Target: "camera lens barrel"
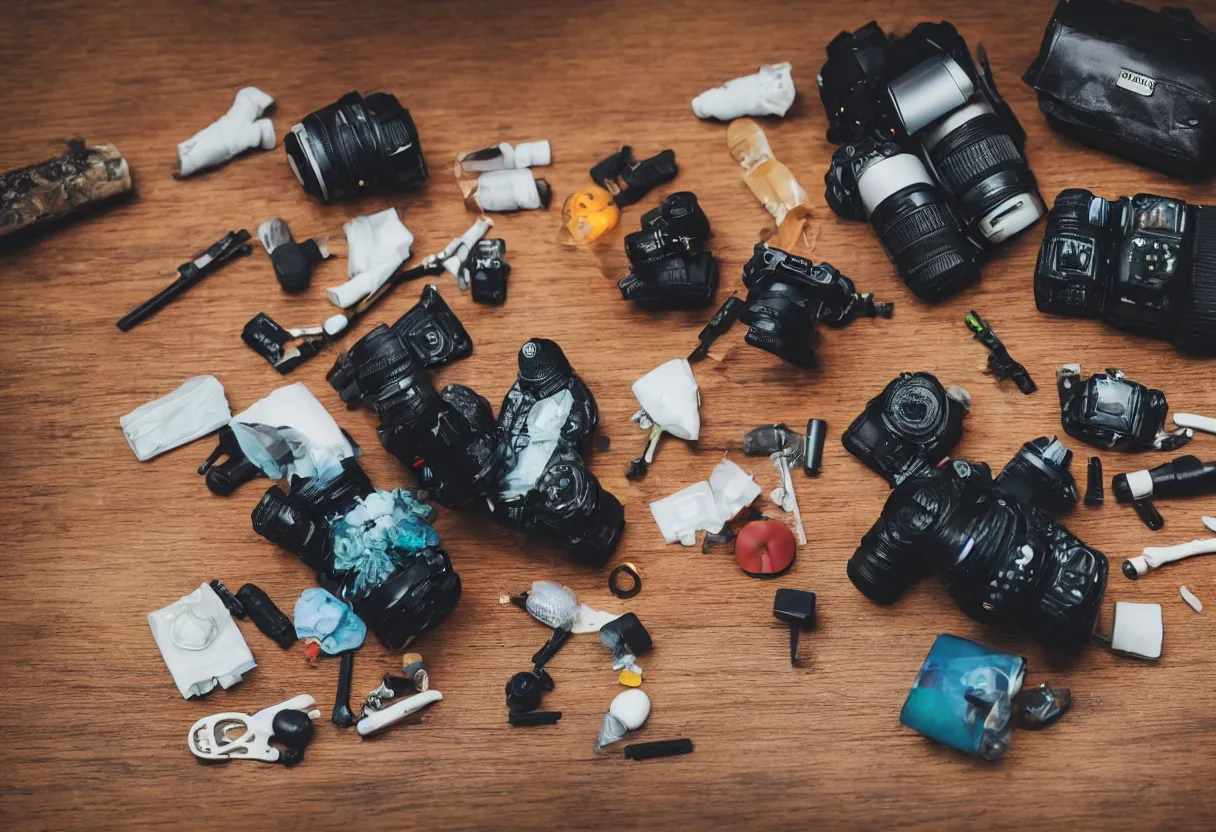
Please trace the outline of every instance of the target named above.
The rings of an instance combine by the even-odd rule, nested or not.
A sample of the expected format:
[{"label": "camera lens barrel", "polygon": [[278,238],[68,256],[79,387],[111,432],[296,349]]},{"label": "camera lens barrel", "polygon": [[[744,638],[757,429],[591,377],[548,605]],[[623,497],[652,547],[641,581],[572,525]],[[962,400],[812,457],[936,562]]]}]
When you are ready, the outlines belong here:
[{"label": "camera lens barrel", "polygon": [[1016,144],[1005,129],[1001,120],[986,102],[976,100],[951,113],[925,131],[922,141],[943,187],[955,197],[969,226],[975,226],[989,243],[997,244],[1020,232],[1043,216],[1046,210],[1037,192],[1036,182]]},{"label": "camera lens barrel", "polygon": [[336,102],[307,115],[290,130],[284,141],[290,167],[306,193],[324,201],[336,200],[371,189],[408,189],[420,184],[427,178],[427,169],[416,127],[410,115],[392,94],[378,93],[364,97],[352,91]]},{"label": "camera lens barrel", "polygon": [[962,107],[975,91],[974,85],[964,69],[952,58],[944,54],[935,56],[915,66],[888,84],[888,92],[895,112],[907,134],[912,135],[948,113]]}]

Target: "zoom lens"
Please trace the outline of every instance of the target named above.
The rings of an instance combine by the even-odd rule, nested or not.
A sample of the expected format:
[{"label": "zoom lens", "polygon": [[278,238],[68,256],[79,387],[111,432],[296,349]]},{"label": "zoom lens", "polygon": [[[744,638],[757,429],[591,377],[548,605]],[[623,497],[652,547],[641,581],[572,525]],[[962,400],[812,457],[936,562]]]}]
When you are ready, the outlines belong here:
[{"label": "zoom lens", "polygon": [[300,557],[303,562],[315,570],[321,570],[329,552],[329,534],[326,524],[314,521],[302,508],[293,504],[287,494],[275,485],[270,487],[253,510],[251,516],[254,530],[265,538]]},{"label": "zoom lens", "polygon": [[920,160],[910,154],[899,152],[896,145],[886,144],[857,171],[857,183],[861,200],[886,252],[911,290],[923,300],[932,301],[947,297],[979,278],[978,251],[966,238],[944,196],[932,181]]},{"label": "zoom lens", "polygon": [[1028,227],[1044,215],[1045,207],[1037,191],[1037,184],[1020,151],[989,104],[979,99],[959,108],[926,129],[922,141],[943,187],[955,197],[968,227],[978,227],[979,233],[991,244],[1000,243]]},{"label": "zoom lens", "polygon": [[324,201],[335,200],[372,189],[406,189],[416,187],[427,178],[427,169],[416,128],[409,113],[392,94],[376,93],[364,99],[358,92],[351,92],[332,104],[310,114],[291,128],[284,141],[290,167],[307,193]]}]

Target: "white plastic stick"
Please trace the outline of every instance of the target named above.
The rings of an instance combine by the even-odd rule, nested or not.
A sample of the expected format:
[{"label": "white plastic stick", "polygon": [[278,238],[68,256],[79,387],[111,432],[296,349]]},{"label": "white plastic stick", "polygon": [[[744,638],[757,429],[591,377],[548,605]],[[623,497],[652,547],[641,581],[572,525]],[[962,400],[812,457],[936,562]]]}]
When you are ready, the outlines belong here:
[{"label": "white plastic stick", "polygon": [[401,700],[379,711],[370,712],[356,724],[356,729],[359,735],[365,737],[393,725],[410,715],[444,698],[441,692],[432,689]]},{"label": "white plastic stick", "polygon": [[1187,413],[1175,413],[1173,419],[1174,423],[1181,428],[1190,428],[1208,433],[1216,434],[1216,418]]}]

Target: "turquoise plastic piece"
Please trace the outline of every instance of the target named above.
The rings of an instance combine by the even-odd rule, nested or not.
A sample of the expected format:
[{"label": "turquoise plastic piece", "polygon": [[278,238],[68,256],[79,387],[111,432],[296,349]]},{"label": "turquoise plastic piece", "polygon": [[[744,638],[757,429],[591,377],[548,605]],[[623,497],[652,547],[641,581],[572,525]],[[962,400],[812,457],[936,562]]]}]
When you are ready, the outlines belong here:
[{"label": "turquoise plastic piece", "polygon": [[925,736],[956,749],[994,762],[1006,751],[1012,730],[1012,700],[1021,688],[1025,672],[1025,659],[954,635],[942,634],[936,638],[901,711],[900,722]]},{"label": "turquoise plastic piece", "polygon": [[325,654],[334,655],[359,648],[365,641],[367,628],[363,621],[347,605],[323,588],[313,587],[304,590],[294,606],[294,626],[299,639],[316,638]]}]

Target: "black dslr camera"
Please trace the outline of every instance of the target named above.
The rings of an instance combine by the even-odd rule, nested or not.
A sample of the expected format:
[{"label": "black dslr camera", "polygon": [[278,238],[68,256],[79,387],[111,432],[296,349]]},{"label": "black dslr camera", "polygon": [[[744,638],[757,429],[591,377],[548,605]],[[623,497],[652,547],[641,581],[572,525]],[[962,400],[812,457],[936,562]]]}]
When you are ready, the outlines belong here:
[{"label": "black dslr camera", "polygon": [[433,546],[397,549],[392,556],[377,560],[374,573],[337,566],[331,521],[354,509],[359,499],[368,497],[375,489],[354,458],[347,458],[339,475],[324,482],[317,478],[293,478],[286,493],[277,484],[270,487],[252,512],[253,527],[259,534],[301,558],[304,563],[315,570],[318,583],[351,606],[356,615],[366,623],[388,649],[400,650],[410,639],[442,622],[457,604],[461,594],[461,581],[445,551]]},{"label": "black dslr camera", "polygon": [[[1109,570],[1107,558],[1054,521],[1043,509],[1059,505],[1058,483],[1072,480],[1067,468],[1071,455],[1054,440],[1043,438],[1027,445],[994,482],[988,465],[956,459],[938,469],[927,469],[902,482],[891,493],[877,522],[865,535],[846,567],[851,582],[867,597],[880,604],[894,603],[922,574],[935,572],[963,612],[986,625],[1021,627],[1050,650],[1079,648],[1089,639],[1099,612]],[[1054,468],[1045,489],[1042,481],[1024,473]],[[1026,463],[1027,446],[1035,461]]]},{"label": "black dslr camera", "polygon": [[1180,200],[1145,194],[1108,201],[1082,188],[1062,190],[1050,212],[1035,271],[1035,302],[1040,311],[1075,317],[1101,318],[1117,328],[1168,340],[1183,351],[1200,354],[1216,354],[1216,206],[1189,205]]},{"label": "black dslr camera", "polygon": [[504,400],[496,421],[489,402],[470,388],[451,384],[437,392],[412,350],[394,330],[382,325],[373,330],[339,358],[327,379],[350,407],[366,401],[377,413],[381,423],[379,434],[384,448],[413,472],[418,484],[444,506],[457,508],[481,496],[504,526],[564,543],[578,559],[601,566],[611,555],[624,528],[623,507],[587,469],[584,459],[599,421],[596,402],[555,342],[532,338],[520,349],[518,378]]},{"label": "black dslr camera", "polygon": [[950,23],[920,23],[904,38],[892,38],[873,21],[852,33],[842,31],[827,47],[828,58],[818,77],[820,94],[829,120],[828,140],[839,145],[825,178],[828,204],[845,219],[869,219],[902,278],[918,297],[932,302],[948,297],[979,278],[981,255],[1033,224],[1045,211],[1024,154],[1025,133],[996,88],[982,46],[977,67],[964,40]]},{"label": "black dslr camera", "polygon": [[289,164],[298,181],[308,194],[324,201],[336,200],[372,190],[405,189],[417,187],[427,178],[428,173],[417,130],[409,113],[391,93],[376,93],[365,97],[352,91],[334,103],[312,113],[293,126],[283,140]]},{"label": "black dslr camera", "polygon": [[671,194],[659,206],[642,215],[640,231],[627,234],[623,244],[632,269],[627,276],[617,282],[624,299],[648,305],[685,308],[702,308],[712,302],[718,288],[719,274],[717,261],[705,247],[710,234],[710,224],[694,193],[685,191]]},{"label": "black dslr camera", "polygon": [[738,317],[749,327],[744,341],[796,365],[810,367],[816,366],[814,350],[819,341],[815,323],[821,322],[834,327],[844,326],[858,317],[892,317],[893,303],[875,303],[872,294],[856,292],[853,282],[828,263],[814,264],[809,260],[759,242],[743,271],[742,281],[749,292]]},{"label": "black dslr camera", "polygon": [[842,437],[844,447],[869,467],[884,477],[892,487],[937,465],[961,439],[963,431],[962,422],[970,407],[970,394],[962,387],[944,388],[934,375],[924,372],[905,372],[889,383],[880,394],[868,402],[864,411],[847,428]]}]

